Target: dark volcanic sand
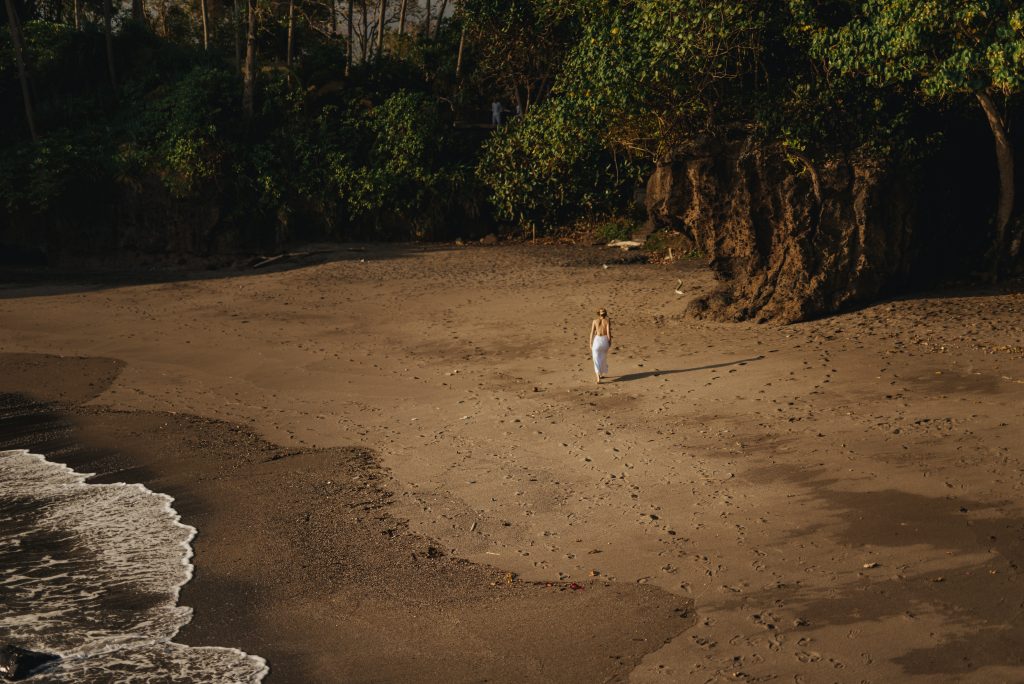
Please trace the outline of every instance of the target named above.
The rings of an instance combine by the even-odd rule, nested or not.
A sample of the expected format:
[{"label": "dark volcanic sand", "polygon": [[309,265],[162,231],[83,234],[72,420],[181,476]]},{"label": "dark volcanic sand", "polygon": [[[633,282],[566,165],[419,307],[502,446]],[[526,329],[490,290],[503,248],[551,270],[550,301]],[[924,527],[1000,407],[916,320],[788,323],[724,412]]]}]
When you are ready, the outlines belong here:
[{"label": "dark volcanic sand", "polygon": [[[89,400],[75,411],[79,442],[121,449],[102,469],[144,466],[124,473],[178,497],[187,522],[198,526],[197,579],[183,599],[200,610],[185,638],[252,650],[281,671],[328,680],[488,678],[588,681],[628,671],[612,657],[648,654],[627,674],[631,683],[734,681],[878,683],[1024,682],[1024,326],[1021,288],[926,295],[883,303],[822,320],[784,327],[692,321],[682,316],[688,299],[717,287],[708,271],[674,263],[622,264],[615,250],[531,246],[469,247],[363,245],[313,263],[162,278],[0,285],[0,351],[119,359],[123,365],[110,387],[80,379],[77,362],[13,358],[0,368],[0,390],[35,390],[45,398]],[[594,386],[586,334],[596,307],[610,310],[615,328],[610,383]],[[646,641],[631,641],[644,609],[629,589],[645,585],[661,589],[660,607],[692,602],[694,619],[667,620],[654,611]],[[346,447],[372,453],[382,469],[370,490],[359,489],[374,472]],[[190,414],[244,429],[226,433],[170,413]],[[492,564],[535,583],[502,587],[503,573],[481,569]],[[587,583],[584,593],[546,589],[543,582]],[[225,616],[213,598],[254,608]],[[573,657],[604,670],[564,673]],[[113,374],[118,362],[93,359],[93,373]],[[591,645],[586,629],[600,630],[604,644]],[[592,572],[613,586],[594,591]],[[597,604],[590,616],[571,602]],[[247,433],[279,446],[271,452]],[[448,555],[429,559],[430,544]]]},{"label": "dark volcanic sand", "polygon": [[195,608],[194,620],[175,639],[186,644],[232,646],[267,658],[272,670],[267,682],[444,681],[623,681],[639,660],[693,624],[692,602],[648,585],[627,585],[595,579],[575,585],[523,582],[508,573],[448,556],[436,543],[411,532],[389,513],[389,478],[368,450],[352,448],[294,450],[276,447],[238,426],[182,414],[118,411],[79,404],[105,391],[122,367],[117,361],[2,353],[0,359],[0,449],[26,448],[85,472],[96,472],[95,482],[141,482],[152,490],[172,495],[183,522],[197,527],[194,579],[183,589],[180,603]]}]

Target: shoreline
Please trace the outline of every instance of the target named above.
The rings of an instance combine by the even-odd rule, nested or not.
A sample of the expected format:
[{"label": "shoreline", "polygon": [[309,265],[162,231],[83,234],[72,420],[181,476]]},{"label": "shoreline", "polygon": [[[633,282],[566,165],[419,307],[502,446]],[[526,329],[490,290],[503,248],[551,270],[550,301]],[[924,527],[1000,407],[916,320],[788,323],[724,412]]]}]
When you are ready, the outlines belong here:
[{"label": "shoreline", "polygon": [[[596,579],[586,584],[524,582],[508,572],[451,557],[435,542],[408,531],[405,523],[389,514],[388,476],[365,449],[283,449],[237,426],[184,414],[126,411],[72,402],[52,403],[58,395],[83,400],[82,386],[97,389],[112,381],[110,374],[81,383],[96,360],[52,359],[37,355],[0,356],[5,378],[21,375],[17,383],[0,381],[0,449],[26,448],[79,471],[96,473],[90,482],[137,482],[172,497],[183,522],[198,529],[193,545],[194,577],[181,589],[179,605],[193,607],[193,618],[173,640],[187,645],[237,648],[267,660],[271,670],[265,682],[401,681],[536,681],[580,675],[590,681],[622,679],[644,656],[693,624],[692,603],[650,587],[631,587]],[[19,405],[13,389],[25,393],[27,385],[47,386],[48,397],[35,390],[33,402]],[[463,652],[466,642],[488,647],[468,659]],[[576,622],[571,648],[564,648],[565,625]],[[78,387],[61,388],[59,378],[75,378]]]}]

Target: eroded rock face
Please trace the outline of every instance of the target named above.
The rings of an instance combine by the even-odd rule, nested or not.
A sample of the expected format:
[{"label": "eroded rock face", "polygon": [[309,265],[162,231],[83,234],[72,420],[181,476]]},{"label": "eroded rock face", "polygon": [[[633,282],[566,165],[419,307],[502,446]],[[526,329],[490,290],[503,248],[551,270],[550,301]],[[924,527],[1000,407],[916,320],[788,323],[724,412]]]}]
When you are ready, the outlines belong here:
[{"label": "eroded rock face", "polygon": [[788,323],[825,315],[877,296],[885,286],[908,269],[912,220],[911,194],[904,176],[870,163],[830,162],[817,168],[778,149],[768,149],[746,142],[714,145],[707,142],[682,152],[674,162],[657,167],[647,184],[647,210],[653,227],[672,227],[691,237],[723,282],[722,290],[692,302],[688,309],[692,315],[720,320],[750,320]]}]

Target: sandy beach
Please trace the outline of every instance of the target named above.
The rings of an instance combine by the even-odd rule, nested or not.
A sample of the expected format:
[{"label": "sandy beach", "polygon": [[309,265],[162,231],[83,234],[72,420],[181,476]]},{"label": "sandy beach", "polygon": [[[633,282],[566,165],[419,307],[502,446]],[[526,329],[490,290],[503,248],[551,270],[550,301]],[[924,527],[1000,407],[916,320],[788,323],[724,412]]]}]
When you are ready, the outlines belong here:
[{"label": "sandy beach", "polygon": [[[689,298],[713,287],[711,274],[691,263],[624,263],[609,249],[556,246],[444,247],[366,245],[325,254],[305,263],[146,279],[71,279],[0,285],[0,393],[16,394],[0,448],[34,448],[108,480],[137,481],[174,497],[186,523],[196,526],[196,575],[180,599],[196,611],[180,642],[240,647],[269,659],[269,682],[469,681],[792,682],[1024,682],[1024,452],[1024,296],[1019,289],[909,297],[818,321],[784,327],[696,322],[681,315]],[[594,311],[606,306],[615,325],[609,382],[594,386],[586,335]]]}]

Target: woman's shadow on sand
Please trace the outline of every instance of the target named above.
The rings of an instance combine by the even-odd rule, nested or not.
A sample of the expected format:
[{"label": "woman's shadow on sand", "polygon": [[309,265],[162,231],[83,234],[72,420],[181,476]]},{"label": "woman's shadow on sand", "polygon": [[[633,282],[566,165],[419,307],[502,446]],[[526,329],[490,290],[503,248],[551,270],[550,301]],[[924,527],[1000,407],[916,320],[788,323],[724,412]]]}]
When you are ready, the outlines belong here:
[{"label": "woman's shadow on sand", "polygon": [[628,374],[620,376],[614,379],[614,382],[625,382],[639,380],[651,377],[707,370],[737,365],[743,365],[764,359],[765,355],[760,355],[755,357],[733,361],[690,368],[669,370],[657,370]]}]

